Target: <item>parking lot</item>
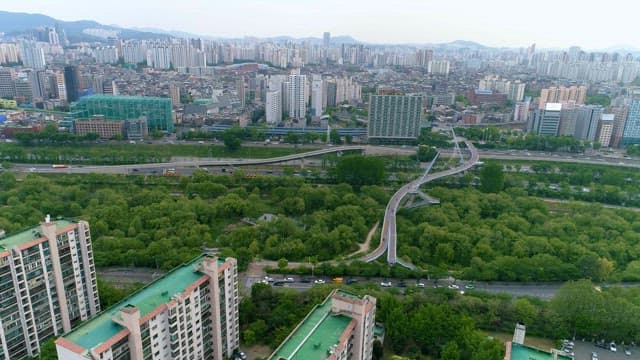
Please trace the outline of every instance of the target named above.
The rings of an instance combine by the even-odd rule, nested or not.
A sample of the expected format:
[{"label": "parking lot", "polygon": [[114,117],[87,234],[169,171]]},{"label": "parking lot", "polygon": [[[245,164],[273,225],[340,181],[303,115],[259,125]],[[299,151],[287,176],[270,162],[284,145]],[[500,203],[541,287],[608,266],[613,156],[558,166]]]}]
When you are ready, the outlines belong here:
[{"label": "parking lot", "polygon": [[592,352],[596,352],[598,355],[598,360],[621,360],[640,359],[640,349],[637,347],[629,347],[631,350],[631,356],[625,356],[624,351],[625,346],[618,344],[617,347],[617,352],[611,352],[610,350],[597,347],[591,342],[586,342],[576,341],[574,349],[575,353],[574,360],[591,360],[591,356]]}]

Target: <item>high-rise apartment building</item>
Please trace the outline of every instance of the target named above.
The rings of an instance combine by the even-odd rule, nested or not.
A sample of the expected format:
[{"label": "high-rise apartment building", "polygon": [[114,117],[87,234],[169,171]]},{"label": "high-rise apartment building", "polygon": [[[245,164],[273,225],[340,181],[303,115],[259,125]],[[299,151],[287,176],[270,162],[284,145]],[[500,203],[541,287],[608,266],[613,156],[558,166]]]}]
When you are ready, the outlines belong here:
[{"label": "high-rise apartment building", "polygon": [[562,104],[558,103],[546,103],[544,110],[538,110],[534,112],[529,125],[530,132],[541,135],[557,136],[559,133],[561,120]]},{"label": "high-rise apartment building", "polygon": [[171,49],[167,46],[160,45],[149,48],[147,51],[146,57],[147,65],[154,68],[159,69],[169,69],[171,66]]},{"label": "high-rise apartment building", "polygon": [[416,66],[427,68],[429,64],[433,59],[433,50],[419,49],[416,53]]},{"label": "high-rise apartment building", "polygon": [[551,87],[547,89],[542,89],[539,101],[539,109],[544,109],[546,103],[571,103],[576,105],[580,105],[584,104],[586,98],[587,88],[586,86],[572,86],[568,88],[561,86],[559,87]]},{"label": "high-rise apartment building", "polygon": [[308,87],[306,77],[306,75],[293,74],[288,76],[288,95],[289,117],[293,119],[305,119],[308,94]]},{"label": "high-rise apartment building", "polygon": [[389,140],[415,139],[419,136],[420,130],[422,103],[422,96],[396,95],[370,95],[369,108],[369,116],[368,135],[370,139]]},{"label": "high-rise apartment building", "polygon": [[525,101],[523,102],[517,102],[514,107],[514,116],[513,121],[516,122],[522,122],[526,123],[528,121],[529,117],[529,111],[530,103],[529,101]]},{"label": "high-rise apartment building", "polygon": [[89,226],[86,221],[75,222],[64,220],[51,221],[49,215],[41,225],[0,239],[0,360],[19,359],[36,356],[40,351],[40,345],[50,338],[61,335],[71,330],[75,326],[99,312],[100,308]]},{"label": "high-rise apartment building", "polygon": [[329,47],[331,42],[331,36],[330,32],[324,32],[323,35],[323,43],[324,47]]},{"label": "high-rise apartment building", "polygon": [[344,77],[344,78],[335,78],[336,88],[336,103],[340,104],[346,101],[348,102],[361,101],[361,86],[354,81],[353,78]]},{"label": "high-rise apartment building", "polygon": [[562,109],[560,115],[560,124],[557,136],[568,136],[572,137],[576,136],[576,130],[578,119],[578,111],[572,103],[567,103],[562,105]]},{"label": "high-rise apartment building", "polygon": [[610,146],[618,148],[622,145],[622,140],[625,126],[628,115],[629,105],[624,105],[617,106],[610,109],[614,116],[614,122],[612,132],[612,136]]},{"label": "high-rise apartment building", "polygon": [[518,81],[514,81],[516,82],[509,82],[509,85],[507,94],[507,98],[508,100],[516,102],[521,101],[524,99],[524,95],[526,87],[526,84]]},{"label": "high-rise apartment building", "polygon": [[49,79],[48,75],[45,71],[41,70],[30,71],[28,77],[31,84],[32,94],[34,98],[38,98],[45,99],[50,96],[49,85]]},{"label": "high-rise apartment building", "polygon": [[0,64],[12,63],[16,63],[19,61],[20,57],[18,48],[16,44],[10,43],[2,43],[0,46]]},{"label": "high-rise apartment building", "polygon": [[169,95],[171,99],[172,103],[172,104],[175,108],[181,104],[180,89],[178,86],[174,85],[170,85],[169,88]]},{"label": "high-rise apartment building", "polygon": [[202,256],[175,269],[58,339],[56,345],[59,360],[85,360],[89,359],[112,360],[128,359],[135,360],[183,359],[220,360],[229,358],[239,345],[238,286],[237,263],[233,258],[224,259],[207,256]]},{"label": "high-rise apartment building", "polygon": [[52,82],[52,87],[55,91],[54,92],[55,98],[65,101],[67,100],[67,92],[65,83],[65,79],[64,72],[58,71],[54,71],[51,78]]},{"label": "high-rise apartment building", "polygon": [[117,47],[113,46],[108,46],[104,47],[98,47],[92,50],[93,55],[97,63],[104,64],[114,64],[118,62],[119,56],[119,52]]},{"label": "high-rise apartment building", "polygon": [[77,66],[64,66],[64,80],[67,97],[67,101],[70,103],[75,101],[79,98],[80,86],[80,77],[79,70]]},{"label": "high-rise apartment building", "polygon": [[574,136],[578,139],[591,141],[595,141],[598,130],[599,123],[604,112],[604,108],[600,106],[588,105],[584,106],[580,106],[576,108],[577,112],[576,126]]},{"label": "high-rise apartment building", "polygon": [[311,86],[311,115],[317,117],[321,116],[324,109],[323,104],[323,81],[320,75],[313,75]]},{"label": "high-rise apartment building", "polygon": [[34,42],[25,42],[20,43],[20,53],[23,64],[26,67],[30,67],[36,69],[44,69],[46,66],[44,51],[41,46]]},{"label": "high-rise apartment building", "polygon": [[606,148],[610,146],[612,137],[615,118],[615,114],[602,114],[599,124],[597,139],[601,146]]},{"label": "high-rise apartment building", "polygon": [[269,90],[266,95],[266,103],[265,110],[266,122],[269,124],[279,124],[282,120],[282,107],[281,90]]},{"label": "high-rise apartment building", "polygon": [[335,107],[337,104],[337,83],[335,82],[327,82],[327,106]]},{"label": "high-rise apartment building", "polygon": [[14,83],[16,100],[18,100],[21,102],[31,102],[33,98],[33,93],[30,82],[27,77],[19,77]]},{"label": "high-rise apartment building", "polygon": [[450,62],[445,60],[441,60],[443,61],[430,61],[428,64],[428,73],[434,74],[437,75],[448,75],[450,71]]},{"label": "high-rise apartment building", "polygon": [[275,351],[268,360],[348,360],[368,360],[372,358],[375,322],[376,298],[366,295],[361,297],[342,290],[334,290],[322,303],[314,307],[311,311]]},{"label": "high-rise apartment building", "polygon": [[629,106],[627,118],[624,129],[622,139],[622,145],[640,144],[640,100],[633,100],[630,106]]},{"label": "high-rise apartment building", "polygon": [[13,68],[0,68],[0,98],[11,98],[15,96],[15,81],[17,77],[16,73]]}]

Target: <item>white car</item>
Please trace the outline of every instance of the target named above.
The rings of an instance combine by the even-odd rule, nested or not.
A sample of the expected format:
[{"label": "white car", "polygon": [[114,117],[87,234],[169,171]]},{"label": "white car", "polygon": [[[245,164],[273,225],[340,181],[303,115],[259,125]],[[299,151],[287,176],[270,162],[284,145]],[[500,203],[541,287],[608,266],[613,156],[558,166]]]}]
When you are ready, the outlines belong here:
[{"label": "white car", "polygon": [[267,276],[265,276],[263,280],[267,281],[268,282],[272,282],[275,280],[271,277]]},{"label": "white car", "polygon": [[624,351],[624,352],[626,356],[630,356],[631,354],[631,350],[629,348],[625,348]]},{"label": "white car", "polygon": [[291,277],[285,277],[283,280],[283,281],[288,282],[294,282],[294,279]]},{"label": "white car", "polygon": [[322,279],[316,279],[315,281],[314,279],[314,284],[318,285],[325,284],[325,281]]},{"label": "white car", "polygon": [[380,283],[380,286],[383,287],[391,287],[392,285],[393,284],[389,281],[390,282],[384,282],[384,281]]},{"label": "white car", "polygon": [[459,286],[455,284],[451,284],[447,287],[450,289],[455,289],[455,290],[459,289]]},{"label": "white car", "polygon": [[617,352],[617,348],[615,343],[613,342],[611,342],[609,346],[609,350],[613,352]]},{"label": "white car", "polygon": [[418,286],[416,287],[423,288],[425,287],[425,283],[421,282],[418,282],[416,285]]}]

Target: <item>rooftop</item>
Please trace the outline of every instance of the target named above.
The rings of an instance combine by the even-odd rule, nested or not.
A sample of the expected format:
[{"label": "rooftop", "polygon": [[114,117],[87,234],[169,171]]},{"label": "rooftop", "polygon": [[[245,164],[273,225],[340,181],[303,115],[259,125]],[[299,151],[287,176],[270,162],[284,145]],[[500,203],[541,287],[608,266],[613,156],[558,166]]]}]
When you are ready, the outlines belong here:
[{"label": "rooftop", "polygon": [[546,103],[545,108],[545,110],[550,111],[561,111],[562,109],[562,104],[560,103]]},{"label": "rooftop", "polygon": [[[93,349],[120,332],[125,328],[111,320],[121,309],[129,305],[139,307],[141,318],[151,312],[159,306],[170,301],[173,295],[183,292],[189,286],[204,275],[200,272],[195,270],[195,266],[201,263],[205,256],[201,256],[188,263],[181,265],[118,303],[100,313],[95,317],[79,326],[63,337],[87,349]],[[225,263],[219,257],[218,264]]]},{"label": "rooftop", "polygon": [[[323,303],[316,306],[299,325],[279,347],[276,351],[269,359],[274,360],[282,359],[293,360],[305,360],[324,359],[329,351],[331,346],[338,344],[341,336],[352,320],[350,317],[331,313],[332,303],[331,294]],[[339,291],[336,293],[343,296],[360,298],[344,291]]]},{"label": "rooftop", "polygon": [[170,102],[172,100],[169,98],[160,97],[140,96],[113,95],[91,95],[89,96],[85,96],[79,99],[78,102],[98,100],[111,100],[116,101],[125,100],[148,101],[158,101],[158,100],[166,102]]},{"label": "rooftop", "polygon": [[[36,226],[28,229],[15,234],[10,235],[5,238],[0,239],[0,250],[5,250],[13,248],[20,245],[43,237],[40,232],[40,226]],[[58,230],[66,227],[70,225],[74,224],[74,222],[67,220],[56,220],[51,222],[56,223],[56,229]]]},{"label": "rooftop", "polygon": [[[512,343],[511,348],[511,355],[510,360],[554,360],[553,353],[545,351],[522,345],[516,343]],[[557,360],[571,360],[571,358],[563,355],[558,355]]]}]

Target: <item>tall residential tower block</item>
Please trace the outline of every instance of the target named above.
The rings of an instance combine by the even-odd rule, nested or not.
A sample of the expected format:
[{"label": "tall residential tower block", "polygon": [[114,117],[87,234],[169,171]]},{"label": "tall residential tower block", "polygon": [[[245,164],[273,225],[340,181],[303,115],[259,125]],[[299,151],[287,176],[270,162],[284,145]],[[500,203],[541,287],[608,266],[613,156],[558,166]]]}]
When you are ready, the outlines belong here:
[{"label": "tall residential tower block", "polygon": [[233,258],[223,259],[204,255],[177,268],[121,301],[57,340],[56,345],[58,358],[68,360],[85,360],[89,359],[112,360],[205,359],[221,360],[229,358],[239,345],[238,286],[237,263]]},{"label": "tall residential tower block", "polygon": [[316,306],[273,353],[268,360],[368,360],[372,358],[375,322],[376,298],[366,295],[361,297],[342,290],[334,290],[323,303]]},{"label": "tall residential tower block", "polygon": [[48,215],[44,223],[28,230],[0,239],[0,360],[17,359],[35,356],[40,352],[40,346],[48,339],[70,331],[75,326],[99,312],[100,308],[89,226],[86,221],[75,222],[64,220],[51,221]]}]

